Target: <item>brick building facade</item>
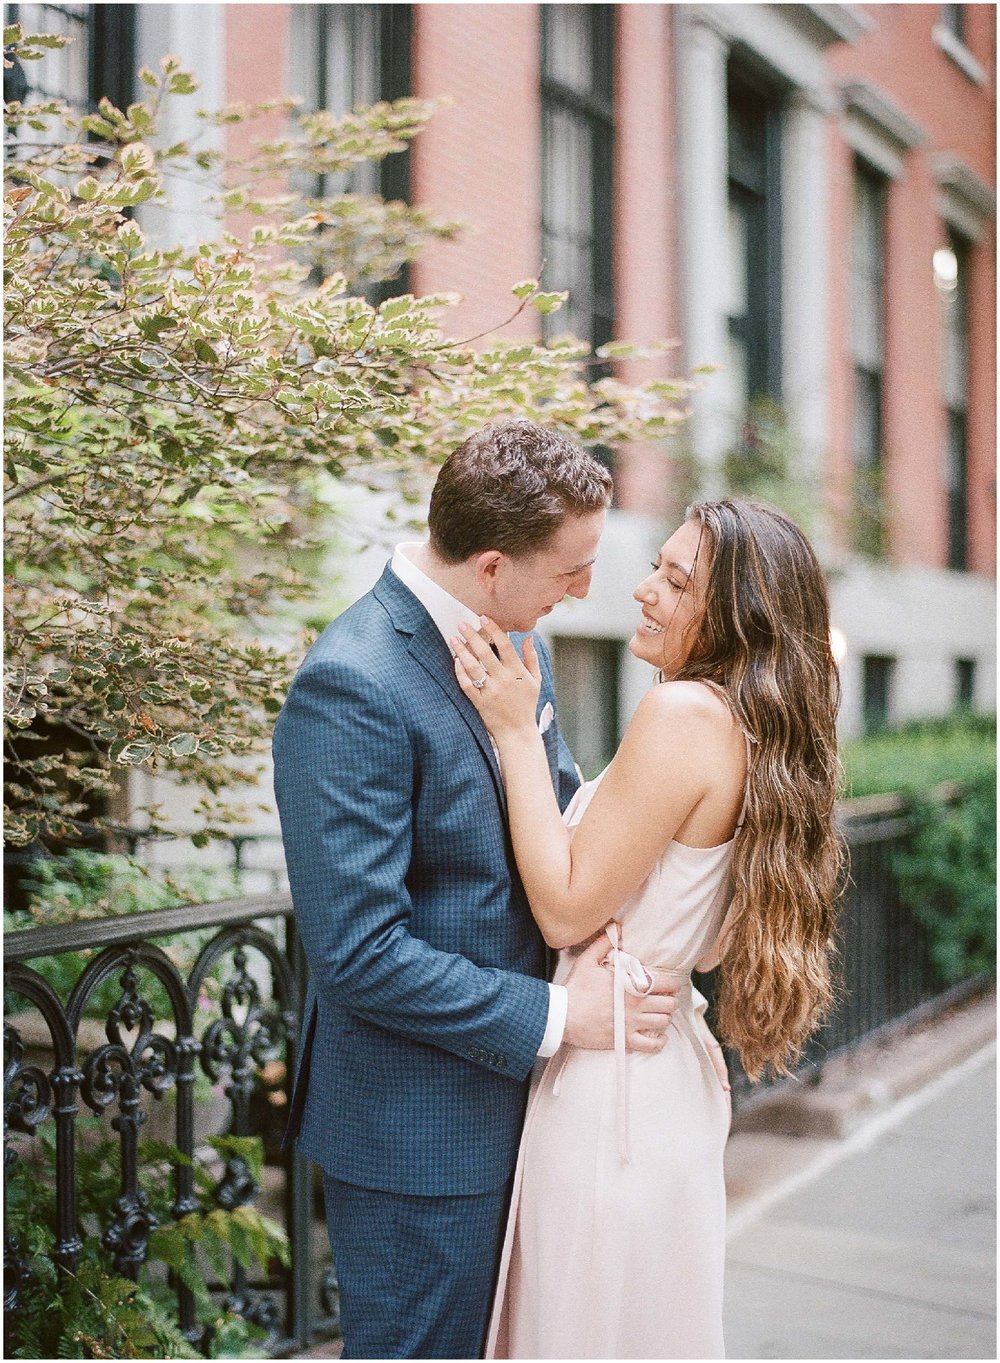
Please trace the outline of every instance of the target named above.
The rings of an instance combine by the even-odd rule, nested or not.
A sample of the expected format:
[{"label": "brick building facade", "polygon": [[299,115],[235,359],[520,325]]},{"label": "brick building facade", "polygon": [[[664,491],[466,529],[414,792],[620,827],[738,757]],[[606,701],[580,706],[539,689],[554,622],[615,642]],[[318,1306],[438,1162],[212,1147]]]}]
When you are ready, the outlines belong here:
[{"label": "brick building facade", "polygon": [[[995,116],[996,26],[993,5],[805,5],[752,4],[497,4],[333,5],[6,6],[29,27],[63,27],[70,12],[84,29],[116,10],[135,65],[175,50],[199,76],[204,105],[297,93],[335,110],[402,93],[453,98],[415,143],[393,187],[414,202],[469,225],[457,241],[432,243],[408,274],[411,291],[459,290],[464,300],[448,321],[455,335],[473,335],[508,315],[511,283],[544,270],[545,287],[572,291],[559,323],[590,340],[677,338],[674,368],[718,364],[696,393],[685,445],[709,493],[722,491],[727,457],[762,401],[778,416],[794,461],[789,476],[814,490],[814,538],[831,572],[835,620],[844,642],[844,734],[965,703],[994,708],[996,336]],[[630,590],[679,507],[671,458],[658,449],[616,451],[617,501],[590,599],[560,609],[550,623],[566,725],[586,768],[605,760],[649,675],[624,649],[636,616]],[[197,230],[195,198],[162,220],[166,232]],[[533,334],[542,320],[525,312],[503,334]],[[363,560],[352,590],[363,591],[382,564]]]}]

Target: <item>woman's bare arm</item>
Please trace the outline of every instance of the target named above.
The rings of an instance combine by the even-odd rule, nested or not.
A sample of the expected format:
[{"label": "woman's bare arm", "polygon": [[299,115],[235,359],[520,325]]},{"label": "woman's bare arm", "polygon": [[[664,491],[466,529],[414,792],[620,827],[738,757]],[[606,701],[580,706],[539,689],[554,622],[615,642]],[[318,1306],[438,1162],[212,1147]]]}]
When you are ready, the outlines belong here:
[{"label": "woman's bare arm", "polygon": [[[507,794],[511,835],[518,866],[536,920],[548,944],[558,948],[582,942],[607,923],[648,876],[663,850],[718,782],[719,770],[734,766],[733,721],[721,700],[699,684],[679,681],[654,688],[640,703],[615,757],[574,834],[565,827],[554,796],[543,744],[534,719],[538,677],[532,648],[527,640],[523,664],[505,635],[494,627],[488,636],[500,655],[498,660],[484,641],[470,631],[463,642],[454,641],[458,682],[479,710],[497,745]],[[487,684],[475,689],[471,679],[484,676]]]}]

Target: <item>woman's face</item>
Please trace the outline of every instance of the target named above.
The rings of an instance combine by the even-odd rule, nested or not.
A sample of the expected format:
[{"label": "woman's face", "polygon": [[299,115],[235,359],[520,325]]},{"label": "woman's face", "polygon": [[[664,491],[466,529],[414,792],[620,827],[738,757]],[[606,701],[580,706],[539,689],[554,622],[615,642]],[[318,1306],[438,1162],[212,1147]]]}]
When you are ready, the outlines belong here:
[{"label": "woman's face", "polygon": [[642,606],[642,616],[629,645],[630,651],[637,657],[662,670],[665,678],[673,676],[687,659],[694,642],[708,572],[707,545],[701,521],[685,521],[662,547],[650,575],[637,586],[632,596]]}]

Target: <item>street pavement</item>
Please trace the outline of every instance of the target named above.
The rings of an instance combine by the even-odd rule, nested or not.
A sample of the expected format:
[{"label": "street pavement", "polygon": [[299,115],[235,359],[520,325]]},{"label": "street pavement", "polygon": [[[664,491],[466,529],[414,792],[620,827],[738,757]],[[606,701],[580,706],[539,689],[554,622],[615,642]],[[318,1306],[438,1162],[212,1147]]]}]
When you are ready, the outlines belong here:
[{"label": "street pavement", "polygon": [[727,1266],[726,1311],[727,1357],[745,1359],[996,1359],[996,1092],[995,1047],[986,1046],[909,1098],[904,1098],[841,1141],[816,1143],[811,1166],[791,1173],[786,1190],[776,1189],[758,1205],[741,1206],[732,1222]]}]

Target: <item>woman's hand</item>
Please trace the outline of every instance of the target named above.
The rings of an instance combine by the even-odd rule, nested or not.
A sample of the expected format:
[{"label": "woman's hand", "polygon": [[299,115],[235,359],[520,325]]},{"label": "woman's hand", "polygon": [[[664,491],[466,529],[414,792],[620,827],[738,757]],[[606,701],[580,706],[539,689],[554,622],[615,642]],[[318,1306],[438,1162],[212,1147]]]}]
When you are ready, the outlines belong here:
[{"label": "woman's hand", "polygon": [[541,687],[541,675],[536,653],[530,635],[524,639],[524,661],[518,655],[508,636],[487,618],[483,616],[483,628],[478,633],[462,622],[462,637],[449,640],[455,656],[456,677],[462,691],[474,705],[498,744],[505,737],[537,729],[535,715]]}]

